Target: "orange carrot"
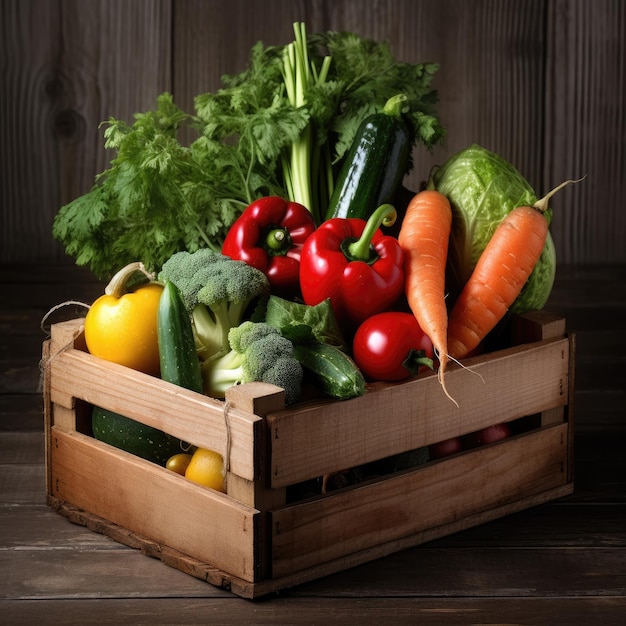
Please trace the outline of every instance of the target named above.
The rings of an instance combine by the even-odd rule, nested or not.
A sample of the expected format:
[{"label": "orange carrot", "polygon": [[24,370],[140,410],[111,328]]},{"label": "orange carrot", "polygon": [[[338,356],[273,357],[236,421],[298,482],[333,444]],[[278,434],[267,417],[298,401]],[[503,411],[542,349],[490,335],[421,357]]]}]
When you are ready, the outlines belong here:
[{"label": "orange carrot", "polygon": [[448,318],[445,297],[445,272],[452,217],[451,206],[446,196],[435,190],[427,189],[416,194],[410,201],[405,214],[397,240],[405,253],[405,290],[408,303],[421,328],[433,344],[439,363],[438,376],[445,393],[450,397],[445,386],[444,376],[448,358],[447,336]]},{"label": "orange carrot", "polygon": [[459,360],[472,352],[503,318],[520,293],[538,261],[546,243],[549,225],[544,215],[551,197],[564,186],[578,181],[568,180],[555,188],[533,206],[523,206],[513,209],[498,226],[481,255],[471,275],[449,313],[448,338],[449,357]]}]

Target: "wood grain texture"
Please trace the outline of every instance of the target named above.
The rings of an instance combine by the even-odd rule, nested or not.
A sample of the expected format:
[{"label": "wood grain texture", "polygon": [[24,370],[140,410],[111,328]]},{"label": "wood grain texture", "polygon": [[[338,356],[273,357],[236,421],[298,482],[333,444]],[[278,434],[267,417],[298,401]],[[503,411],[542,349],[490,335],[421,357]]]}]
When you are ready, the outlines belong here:
[{"label": "wood grain texture", "polygon": [[[157,543],[162,543],[186,554],[191,554],[250,582],[257,574],[255,561],[258,518],[258,511],[229,499],[226,495],[198,485],[177,474],[131,455],[119,455],[109,447],[89,437],[75,433],[67,433],[55,428],[52,433],[51,454],[51,496],[108,520],[126,529],[126,534],[138,533]],[[128,483],[128,476],[132,474],[134,478]]]},{"label": "wood grain texture", "polygon": [[[402,546],[402,539],[415,535],[415,544],[430,540],[449,525],[458,530],[471,525],[484,514],[484,521],[497,514],[518,510],[516,501],[537,498],[536,503],[542,501],[542,494],[566,485],[567,426],[561,425],[507,442],[501,449],[490,447],[393,477],[385,481],[361,486],[329,499],[294,505],[272,513],[273,530],[274,576],[279,576],[352,554],[356,558],[359,552],[396,542]],[[515,482],[506,478],[514,474]],[[487,483],[490,489],[481,489]]]},{"label": "wood grain texture", "polygon": [[3,226],[0,230],[0,260],[5,263],[63,260],[62,248],[51,237],[52,220],[61,206],[91,188],[95,175],[107,167],[112,155],[104,150],[102,122],[113,116],[131,122],[133,114],[153,107],[157,95],[171,85],[170,41],[171,23],[170,1],[164,0],[144,0],[137,2],[98,0],[87,3],[76,0],[8,0],[0,6],[1,61],[4,71],[0,74],[2,98],[1,186]]},{"label": "wood grain texture", "polygon": [[272,486],[281,486],[316,477],[331,471],[337,471],[469,433],[503,421],[508,421],[567,404],[568,344],[566,339],[543,344],[509,349],[493,355],[490,360],[479,357],[467,363],[469,370],[451,369],[447,376],[448,390],[462,405],[458,408],[443,393],[436,375],[430,375],[398,385],[385,385],[380,388],[372,388],[368,394],[339,404],[323,402],[306,403],[290,411],[273,413],[267,418],[272,434]]},{"label": "wood grain texture", "polygon": [[549,189],[562,180],[587,176],[584,183],[566,190],[554,200],[555,216],[552,229],[559,258],[565,261],[604,263],[626,263],[624,196],[624,185],[626,170],[626,5],[618,0],[601,0],[591,3],[580,0],[554,0],[548,3],[547,29],[549,43],[546,70],[544,189]]}]

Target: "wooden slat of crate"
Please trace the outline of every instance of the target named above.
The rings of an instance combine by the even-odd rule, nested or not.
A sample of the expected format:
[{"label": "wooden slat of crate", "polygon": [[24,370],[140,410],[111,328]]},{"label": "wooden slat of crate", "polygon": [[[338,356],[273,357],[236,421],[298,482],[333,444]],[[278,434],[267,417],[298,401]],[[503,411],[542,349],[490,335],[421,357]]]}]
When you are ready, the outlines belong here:
[{"label": "wooden slat of crate", "polygon": [[562,424],[479,449],[380,481],[360,486],[328,497],[293,505],[272,512],[273,544],[272,572],[274,577],[284,576],[381,545],[424,533],[424,541],[432,537],[432,531],[453,522],[461,528],[477,523],[473,518],[491,509],[502,515],[517,509],[521,501],[531,507],[535,495],[538,502],[544,500],[542,495],[558,489],[561,496],[568,491],[568,424]]},{"label": "wooden slat of crate", "polygon": [[76,432],[65,432],[53,426],[51,436],[51,496],[138,533],[149,539],[163,544],[220,568],[244,580],[255,581],[261,565],[259,558],[259,512],[223,494],[195,484],[174,473],[149,462]]},{"label": "wooden slat of crate", "polygon": [[271,473],[272,486],[277,487],[302,481],[334,471],[340,471],[366,462],[475,431],[487,426],[566,405],[568,400],[569,343],[567,339],[547,340],[509,349],[466,361],[467,369],[457,367],[449,370],[446,383],[450,393],[459,402],[459,408],[445,396],[434,373],[400,385],[374,386],[369,394],[348,401],[316,403],[268,415],[272,446]]},{"label": "wooden slat of crate", "polygon": [[82,320],[73,320],[53,327],[49,360],[51,401],[58,406],[74,409],[76,398],[140,421],[197,446],[215,450],[229,457],[229,471],[248,480],[255,480],[261,471],[260,459],[253,459],[254,442],[262,440],[263,420],[256,415],[227,406],[224,402],[190,391],[137,371],[98,359],[83,351],[67,347],[68,340],[79,344],[82,340]]}]

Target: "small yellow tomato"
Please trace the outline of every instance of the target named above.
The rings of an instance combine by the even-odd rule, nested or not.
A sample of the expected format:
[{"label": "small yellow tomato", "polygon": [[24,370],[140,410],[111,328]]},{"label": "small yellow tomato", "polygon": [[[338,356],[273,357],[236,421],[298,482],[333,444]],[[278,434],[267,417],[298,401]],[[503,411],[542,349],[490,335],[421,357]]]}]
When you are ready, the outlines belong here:
[{"label": "small yellow tomato", "polygon": [[166,468],[174,472],[184,476],[192,457],[192,454],[186,453],[180,453],[172,456],[167,460],[166,464]]},{"label": "small yellow tomato", "polygon": [[92,304],[85,318],[85,339],[88,351],[95,356],[137,370],[154,375],[160,375],[160,366],[157,329],[157,313],[163,287],[160,283],[150,282],[126,293],[125,286],[131,275],[137,271],[137,264],[130,264],[116,275],[108,285],[105,294],[101,296]]},{"label": "small yellow tomato", "polygon": [[185,473],[185,477],[192,481],[219,491],[225,492],[225,475],[223,457],[219,453],[206,449],[198,448],[193,454]]}]

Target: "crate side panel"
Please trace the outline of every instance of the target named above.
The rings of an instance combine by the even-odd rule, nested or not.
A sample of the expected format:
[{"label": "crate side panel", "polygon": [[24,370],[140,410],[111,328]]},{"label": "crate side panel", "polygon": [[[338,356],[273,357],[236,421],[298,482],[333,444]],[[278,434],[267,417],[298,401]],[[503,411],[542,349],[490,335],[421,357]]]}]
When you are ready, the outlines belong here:
[{"label": "crate side panel", "polygon": [[467,368],[450,368],[446,378],[448,390],[459,404],[458,408],[444,395],[436,376],[432,374],[398,385],[374,386],[364,396],[342,402],[316,403],[269,415],[268,422],[271,430],[272,462],[271,472],[272,486],[279,487],[359,465],[377,459],[475,431],[487,426],[566,405],[568,398],[568,339],[545,341],[505,350],[490,356],[467,360]]},{"label": "crate side panel", "polygon": [[258,417],[231,407],[219,401],[122,366],[101,360],[79,350],[70,349],[59,354],[50,362],[50,394],[53,402],[66,406],[68,397],[72,399],[70,409],[75,398],[111,410],[161,430],[197,446],[215,450],[229,457],[229,470],[245,479],[254,480],[258,473],[254,457],[255,439],[261,436],[262,420]]},{"label": "crate side panel", "polygon": [[385,543],[432,529],[557,488],[567,483],[567,424],[562,424],[436,462],[403,474],[272,512],[273,530],[273,576],[279,577]]},{"label": "crate side panel", "polygon": [[195,484],[172,472],[78,433],[67,433],[53,427],[51,435],[51,496],[161,543],[213,565],[245,580],[253,582],[258,564],[256,559],[259,511],[236,502],[227,496]]}]

